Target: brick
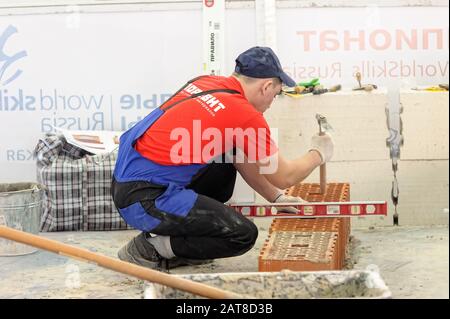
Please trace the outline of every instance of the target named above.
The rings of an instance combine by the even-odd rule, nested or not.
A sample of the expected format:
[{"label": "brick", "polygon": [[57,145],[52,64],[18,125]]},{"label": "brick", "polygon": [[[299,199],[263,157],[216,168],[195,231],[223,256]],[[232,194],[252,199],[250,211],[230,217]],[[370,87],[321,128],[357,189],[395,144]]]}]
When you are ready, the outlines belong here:
[{"label": "brick", "polygon": [[[334,217],[332,218],[274,218],[269,231],[269,236],[261,250],[259,258],[259,271],[279,271],[283,269],[298,271],[338,270],[343,268],[347,251],[350,234],[350,217]],[[301,183],[286,190],[285,194],[292,196],[298,196],[310,202],[342,202],[350,200],[350,183],[328,183],[325,194],[319,194],[321,184],[315,183]]]},{"label": "brick", "polygon": [[320,183],[301,183],[291,187],[285,191],[285,194],[291,196],[300,197],[307,201],[312,202],[342,202],[349,201],[350,197],[350,183],[327,183],[326,190],[325,194],[320,194]]},{"label": "brick", "polygon": [[282,231],[285,232],[289,231],[294,232],[335,232],[338,236],[337,246],[338,262],[339,269],[341,269],[344,265],[346,254],[346,250],[349,237],[347,226],[347,222],[348,218],[299,218],[289,219],[276,218],[273,221],[269,230],[269,234]]},{"label": "brick", "polygon": [[[300,183],[285,190],[285,194],[292,196],[300,197],[309,202],[346,202],[350,201],[350,183],[327,183],[325,194],[318,194],[320,190],[320,183]],[[350,217],[339,217],[342,221],[342,231],[338,234],[342,237],[343,247],[344,250],[347,245],[351,231],[351,224]]]},{"label": "brick", "polygon": [[286,269],[297,271],[330,270],[335,270],[339,269],[339,261],[337,253],[337,246],[338,236],[336,232],[294,232],[290,231],[286,232],[280,231],[272,234],[266,241],[260,253],[259,260],[259,271],[279,271]]}]

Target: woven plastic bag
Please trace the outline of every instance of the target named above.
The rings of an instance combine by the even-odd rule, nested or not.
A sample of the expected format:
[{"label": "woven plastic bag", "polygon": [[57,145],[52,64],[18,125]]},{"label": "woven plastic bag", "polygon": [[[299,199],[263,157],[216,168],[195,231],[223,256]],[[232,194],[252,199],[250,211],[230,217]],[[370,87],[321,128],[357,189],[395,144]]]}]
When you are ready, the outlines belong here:
[{"label": "woven plastic bag", "polygon": [[45,188],[43,206],[43,212],[41,218],[41,231],[91,231],[131,229],[123,220],[119,214],[112,200],[111,193],[111,180],[117,156],[117,150],[107,154],[95,155],[68,143],[62,135],[47,134],[44,138],[40,139],[34,151],[37,162],[37,179]]}]

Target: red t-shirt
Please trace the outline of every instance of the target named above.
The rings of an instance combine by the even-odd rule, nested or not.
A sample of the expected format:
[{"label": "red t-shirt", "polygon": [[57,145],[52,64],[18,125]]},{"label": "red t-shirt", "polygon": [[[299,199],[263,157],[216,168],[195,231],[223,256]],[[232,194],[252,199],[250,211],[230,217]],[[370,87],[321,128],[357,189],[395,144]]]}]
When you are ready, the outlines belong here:
[{"label": "red t-shirt", "polygon": [[198,164],[203,164],[220,155],[234,148],[242,151],[250,161],[261,160],[276,153],[278,149],[271,138],[269,126],[261,113],[252,106],[245,97],[242,87],[237,79],[233,77],[205,76],[190,84],[164,104],[163,109],[173,103],[198,92],[216,89],[229,89],[236,90],[240,94],[233,94],[220,92],[189,99],[169,109],[137,140],[135,148],[142,156],[162,165]]}]

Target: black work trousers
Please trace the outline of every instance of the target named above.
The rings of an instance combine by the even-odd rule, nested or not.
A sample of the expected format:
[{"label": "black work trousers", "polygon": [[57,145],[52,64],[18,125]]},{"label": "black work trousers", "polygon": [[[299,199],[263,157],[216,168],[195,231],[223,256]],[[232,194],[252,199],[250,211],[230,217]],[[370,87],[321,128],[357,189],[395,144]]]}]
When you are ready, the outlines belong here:
[{"label": "black work trousers", "polygon": [[147,212],[152,216],[161,220],[160,224],[150,232],[157,235],[170,236],[172,250],[176,256],[193,259],[211,259],[229,257],[241,255],[253,247],[258,235],[257,227],[250,220],[223,203],[231,198],[234,188],[237,171],[232,163],[217,163],[213,162],[199,171],[187,188],[192,189],[198,194],[198,198],[193,207],[185,217],[176,216],[160,210],[155,207],[155,200],[165,191],[165,187],[144,182],[135,182],[119,183],[113,180],[112,190],[115,202],[118,207],[124,207],[126,203],[139,200]]}]

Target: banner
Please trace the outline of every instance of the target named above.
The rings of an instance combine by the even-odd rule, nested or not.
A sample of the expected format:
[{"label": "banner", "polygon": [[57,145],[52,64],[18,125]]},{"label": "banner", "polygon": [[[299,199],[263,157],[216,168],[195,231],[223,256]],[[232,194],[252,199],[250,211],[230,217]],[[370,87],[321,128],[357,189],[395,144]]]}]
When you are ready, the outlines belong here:
[{"label": "banner", "polygon": [[203,0],[203,8],[202,13],[203,21],[203,44],[204,73],[214,75],[224,75],[224,63],[225,41],[225,0]]},{"label": "banner", "polygon": [[[220,24],[219,43],[224,43],[223,66],[211,64],[206,72],[203,57],[204,47],[202,10],[107,13],[81,13],[74,7],[65,14],[48,14],[0,16],[0,182],[35,181],[35,163],[32,150],[43,135],[56,129],[124,131],[163,102],[183,84],[193,77],[216,70],[225,76],[232,73],[236,56],[256,43],[254,8],[226,9],[224,16],[210,21],[227,21],[226,25]],[[363,82],[386,87],[392,95],[401,87],[448,82],[448,9],[438,7],[390,7],[382,8],[372,6],[364,8],[277,8],[277,52],[285,70],[297,81],[319,77],[324,85],[342,84],[345,90],[358,85],[353,74],[359,70]]]}]

